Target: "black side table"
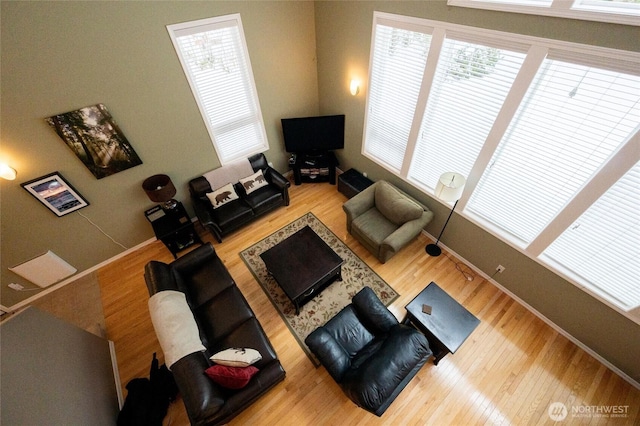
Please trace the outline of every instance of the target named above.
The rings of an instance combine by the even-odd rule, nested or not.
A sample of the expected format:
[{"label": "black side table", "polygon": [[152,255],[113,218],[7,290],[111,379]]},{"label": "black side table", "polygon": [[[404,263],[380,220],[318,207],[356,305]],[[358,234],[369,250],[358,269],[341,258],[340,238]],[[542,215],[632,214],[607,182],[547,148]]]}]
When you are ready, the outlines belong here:
[{"label": "black side table", "polygon": [[157,239],[161,240],[176,259],[178,253],[196,243],[203,244],[203,243],[196,231],[194,225],[181,202],[177,202],[176,208],[170,209],[163,209],[160,205],[145,211],[145,215],[151,224]]},{"label": "black side table", "polygon": [[425,335],[428,340],[435,357],[434,362],[435,366],[447,353],[454,353],[477,327],[480,322],[476,317],[438,286],[435,282],[432,282],[406,306],[407,314],[402,323],[411,324]]}]

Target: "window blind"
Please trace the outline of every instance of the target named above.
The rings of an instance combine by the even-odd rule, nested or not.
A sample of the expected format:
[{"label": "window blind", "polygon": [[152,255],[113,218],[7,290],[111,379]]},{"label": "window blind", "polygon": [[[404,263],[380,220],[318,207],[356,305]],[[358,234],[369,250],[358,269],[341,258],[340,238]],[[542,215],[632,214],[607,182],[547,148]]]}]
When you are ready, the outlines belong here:
[{"label": "window blind", "polygon": [[525,57],[524,46],[516,51],[491,46],[486,42],[447,38],[444,42],[422,123],[421,129],[409,174],[409,178],[432,191],[441,174],[450,171],[456,171],[467,177],[483,145],[508,92]]},{"label": "window blind", "polygon": [[609,299],[613,298],[615,303],[630,309],[640,306],[640,288],[637,277],[640,276],[640,203],[640,163],[638,163],[597,201],[569,228],[543,252],[542,257],[549,259],[574,275],[580,276],[580,281],[588,283],[589,287],[605,294]]},{"label": "window blind", "polygon": [[217,153],[222,164],[268,149],[268,143],[256,91],[239,15],[232,15],[224,17],[207,19],[184,24],[171,25],[167,27],[175,46]]},{"label": "window blind", "polygon": [[374,156],[388,167],[397,172],[401,169],[420,90],[431,39],[431,35],[415,31],[380,25],[375,25],[375,33],[373,42],[366,124],[364,134],[364,152]]},{"label": "window blind", "polygon": [[565,205],[622,143],[626,141],[637,126],[640,113],[640,77],[547,58],[539,70],[534,81],[493,157],[490,166],[481,179],[467,207],[472,212],[496,225],[525,243],[530,242]]}]

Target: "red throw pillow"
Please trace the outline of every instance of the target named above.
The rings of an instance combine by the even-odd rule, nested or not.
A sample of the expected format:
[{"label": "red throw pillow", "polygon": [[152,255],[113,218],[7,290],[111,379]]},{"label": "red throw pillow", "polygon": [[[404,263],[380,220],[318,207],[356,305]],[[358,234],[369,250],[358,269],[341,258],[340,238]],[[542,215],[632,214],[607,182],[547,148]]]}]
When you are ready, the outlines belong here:
[{"label": "red throw pillow", "polygon": [[234,367],[219,365],[214,365],[205,370],[205,374],[216,383],[226,388],[233,389],[240,389],[246,386],[249,382],[253,375],[254,375],[259,371],[255,366],[239,367]]}]

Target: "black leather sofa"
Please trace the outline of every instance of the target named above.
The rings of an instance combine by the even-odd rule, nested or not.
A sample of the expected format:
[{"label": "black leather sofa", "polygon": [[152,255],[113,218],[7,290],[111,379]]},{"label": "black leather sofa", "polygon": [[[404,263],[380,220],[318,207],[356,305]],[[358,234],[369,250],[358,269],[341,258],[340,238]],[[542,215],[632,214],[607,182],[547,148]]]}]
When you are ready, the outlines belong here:
[{"label": "black leather sofa", "polygon": [[[247,158],[254,172],[261,169],[268,185],[257,190],[247,195],[243,186],[238,182],[237,177],[241,178],[246,176],[237,176],[232,183],[239,198],[214,209],[206,194],[218,188],[212,188],[210,182],[204,175],[196,177],[189,182],[189,188],[195,212],[201,224],[212,233],[218,242],[222,242],[222,237],[250,222],[258,217],[279,207],[290,205],[288,189],[291,183],[277,171],[269,166],[264,154],[257,154]],[[221,185],[228,183],[228,181],[222,181]],[[224,168],[229,166],[223,166],[216,171]]]},{"label": "black leather sofa", "polygon": [[312,332],[305,340],[306,344],[350,399],[358,406],[380,417],[402,390],[432,355],[426,337],[415,329],[400,323],[378,298],[370,287],[365,287],[353,297],[351,303],[324,325]]},{"label": "black leather sofa", "polygon": [[[156,261],[149,262],[145,268],[145,278],[150,296],[166,290],[175,290],[185,293],[187,302],[195,318],[202,342],[207,350],[194,352],[181,358],[170,366],[183,400],[192,425],[210,425],[226,423],[285,378],[285,372],[268,338],[249,305],[209,242],[169,264]],[[257,349],[263,358],[254,365],[259,370],[246,387],[239,390],[228,390],[215,383],[204,374],[205,370],[213,364],[208,357],[222,350],[236,347]]]}]

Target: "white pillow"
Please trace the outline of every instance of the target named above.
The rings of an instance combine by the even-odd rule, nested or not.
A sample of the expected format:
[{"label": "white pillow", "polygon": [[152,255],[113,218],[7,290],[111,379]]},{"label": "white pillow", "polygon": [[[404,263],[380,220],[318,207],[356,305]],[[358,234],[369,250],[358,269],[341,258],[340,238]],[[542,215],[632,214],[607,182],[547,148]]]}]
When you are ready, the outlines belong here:
[{"label": "white pillow", "polygon": [[228,182],[228,184],[211,192],[206,194],[210,201],[214,209],[239,198],[232,184]]},{"label": "white pillow", "polygon": [[264,186],[269,185],[264,176],[260,168],[257,172],[247,177],[240,179],[239,181],[243,186],[247,195]]},{"label": "white pillow", "polygon": [[260,354],[257,350],[249,348],[230,348],[217,353],[210,357],[210,360],[221,365],[233,367],[247,367],[261,360],[262,358]]}]

